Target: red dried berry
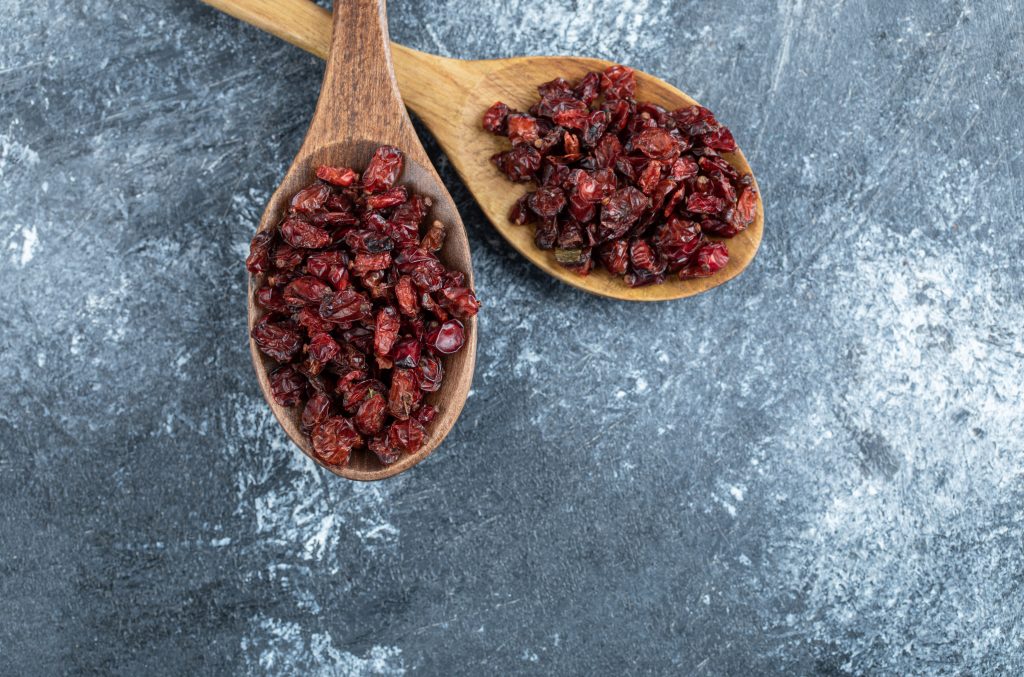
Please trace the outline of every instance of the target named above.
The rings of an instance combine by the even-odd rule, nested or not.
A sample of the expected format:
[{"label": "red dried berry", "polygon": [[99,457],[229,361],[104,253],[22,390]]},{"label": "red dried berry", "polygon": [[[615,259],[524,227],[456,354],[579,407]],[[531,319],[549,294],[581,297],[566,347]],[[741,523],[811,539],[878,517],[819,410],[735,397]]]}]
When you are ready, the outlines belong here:
[{"label": "red dried berry", "polygon": [[316,169],[316,177],[337,187],[348,187],[354,183],[358,176],[351,168],[343,167],[321,166]]},{"label": "red dried berry", "polygon": [[479,310],[480,304],[472,290],[465,287],[448,287],[441,289],[438,301],[443,308],[451,315],[459,319],[467,319],[477,314]]},{"label": "red dried berry", "polygon": [[287,362],[301,350],[302,344],[302,337],[298,332],[282,325],[271,322],[268,318],[264,318],[254,326],[250,334],[254,342],[261,352],[280,362]]},{"label": "red dried berry", "polygon": [[397,311],[391,307],[383,307],[376,315],[374,338],[374,351],[377,356],[387,356],[391,351],[392,347],[397,339],[401,323]]},{"label": "red dried berry", "polygon": [[426,426],[434,420],[438,412],[437,412],[436,408],[430,405],[422,405],[417,411],[414,416],[417,421],[422,425]]},{"label": "red dried berry", "polygon": [[301,418],[301,427],[307,434],[318,425],[323,422],[329,417],[332,404],[330,397],[325,393],[317,392],[308,400],[303,410]]},{"label": "red dried berry", "polygon": [[283,312],[287,309],[287,305],[284,300],[282,290],[276,287],[264,286],[257,290],[256,295],[257,303],[267,310],[278,312]]},{"label": "red dried berry", "polygon": [[635,78],[633,70],[627,67],[619,65],[614,65],[607,68],[601,75],[601,88],[606,100],[627,99],[633,98],[635,90]]},{"label": "red dried berry", "polygon": [[362,184],[365,190],[370,193],[379,193],[390,189],[394,184],[401,173],[404,161],[401,151],[391,146],[381,146],[375,152],[362,177]]},{"label": "red dried berry", "polygon": [[246,266],[250,273],[254,274],[259,274],[267,271],[270,267],[270,252],[274,237],[274,231],[260,231],[254,236],[250,244],[250,252],[246,260]]},{"label": "red dried berry", "polygon": [[306,378],[291,365],[283,365],[270,373],[269,378],[273,399],[278,405],[288,407],[298,404],[306,389]]},{"label": "red dried berry", "polygon": [[415,370],[403,368],[397,368],[393,371],[390,390],[388,397],[388,408],[391,415],[400,420],[408,418],[419,404],[422,394],[417,384]]},{"label": "red dried berry", "polygon": [[501,102],[495,102],[483,115],[482,125],[485,130],[498,135],[507,135],[507,118],[511,109],[505,104]]},{"label": "red dried berry", "polygon": [[426,392],[435,392],[440,388],[443,378],[444,370],[439,358],[432,355],[423,355],[420,359],[416,371],[420,389]]},{"label": "red dried berry", "polygon": [[338,323],[359,321],[369,316],[372,311],[372,305],[366,296],[353,290],[344,290],[325,296],[320,304],[319,311],[321,317]]},{"label": "red dried berry", "polygon": [[394,366],[410,369],[417,368],[421,355],[421,345],[418,339],[410,337],[406,337],[398,340],[394,345],[390,353]]},{"label": "red dried berry", "polygon": [[290,202],[290,209],[294,212],[305,215],[313,214],[321,209],[331,193],[330,188],[322,184],[313,184],[301,190],[295,194]]},{"label": "red dried berry", "polygon": [[426,336],[427,346],[435,352],[442,354],[451,354],[457,352],[463,345],[465,341],[465,335],[464,326],[459,320],[451,319],[430,330]]},{"label": "red dried berry", "polygon": [[406,202],[408,198],[408,189],[404,186],[396,186],[380,194],[367,197],[366,202],[366,206],[370,208],[379,210],[386,209],[397,206]]},{"label": "red dried berry", "polygon": [[420,243],[420,247],[431,252],[437,252],[442,249],[446,235],[446,227],[440,220],[434,220],[427,232],[423,237]]},{"label": "red dried berry", "polygon": [[658,127],[652,127],[644,129],[632,138],[633,148],[652,159],[665,160],[671,159],[679,154],[679,145],[675,137],[666,130]]},{"label": "red dried berry", "polygon": [[382,393],[372,390],[361,403],[353,419],[358,430],[365,435],[375,435],[381,431],[385,423],[388,413],[388,403]]},{"label": "red dried berry", "polygon": [[364,442],[349,419],[339,416],[329,418],[315,427],[312,434],[311,439],[315,455],[323,462],[329,465],[339,466],[348,464],[352,450],[361,446]]},{"label": "red dried berry", "polygon": [[308,355],[314,360],[325,363],[334,359],[340,352],[340,347],[330,334],[325,332],[312,334],[307,351]]},{"label": "red dried berry", "polygon": [[679,275],[681,279],[708,277],[715,273],[726,265],[729,257],[726,244],[718,242],[708,242],[698,251],[694,260],[690,265],[680,270]]},{"label": "red dried berry", "polygon": [[405,452],[409,452],[414,451],[422,446],[425,435],[425,430],[418,420],[411,418],[393,423],[387,432],[387,443],[390,448]]},{"label": "red dried berry", "polygon": [[331,243],[331,236],[326,230],[300,218],[290,217],[283,222],[280,227],[281,236],[287,243],[296,248],[315,249],[326,247]]},{"label": "red dried berry", "polygon": [[298,308],[319,304],[326,296],[332,293],[331,287],[316,277],[307,274],[292,281],[285,287],[283,295],[285,301],[290,307]]}]

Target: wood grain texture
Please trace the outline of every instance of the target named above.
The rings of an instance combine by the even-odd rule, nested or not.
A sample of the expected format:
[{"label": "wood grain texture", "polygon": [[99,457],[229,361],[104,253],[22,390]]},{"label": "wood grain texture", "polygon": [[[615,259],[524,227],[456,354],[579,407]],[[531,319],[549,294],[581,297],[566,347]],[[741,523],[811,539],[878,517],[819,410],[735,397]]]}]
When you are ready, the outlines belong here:
[{"label": "wood grain texture", "polygon": [[[468,61],[438,57],[392,43],[395,72],[404,102],[432,132],[492,224],[517,251],[550,275],[587,292],[618,299],[637,301],[660,301],[692,296],[717,286],[737,276],[754,259],[763,235],[764,213],[759,190],[755,221],[747,230],[727,241],[730,257],[727,266],[710,278],[680,280],[672,275],[661,285],[632,288],[600,267],[584,278],[559,265],[551,252],[538,249],[533,242],[533,227],[512,225],[506,216],[515,200],[529,189],[526,185],[510,183],[489,161],[490,156],[509,147],[507,139],[484,132],[480,122],[483,111],[497,99],[523,111],[537,100],[536,86],[559,76],[574,80],[591,71],[604,69],[612,62],[580,57],[524,57],[504,59]],[[211,5],[322,57],[327,53],[329,13],[306,0],[205,0]],[[637,70],[637,99],[652,101],[669,109],[696,104],[690,96],[656,77]],[[723,156],[741,173],[753,173],[741,150]]]},{"label": "wood grain texture", "polygon": [[[398,93],[388,43],[384,0],[346,0],[336,3],[333,22],[335,28],[321,91],[312,121],[299,152],[267,206],[260,221],[259,230],[276,227],[282,219],[292,194],[315,180],[315,167],[325,164],[365,168],[377,146],[388,144],[399,148],[405,153],[405,166],[398,182],[435,201],[431,217],[448,224],[448,235],[440,257],[446,266],[464,272],[471,287],[473,280],[470,252],[465,230],[455,206],[421,146]],[[428,428],[424,445],[417,453],[406,455],[390,466],[382,465],[374,454],[364,448],[354,452],[349,467],[324,466],[338,475],[354,480],[375,480],[393,476],[415,465],[433,451],[452,428],[468,397],[475,364],[477,326],[475,317],[465,321],[466,342],[462,350],[444,360],[445,376],[441,389],[424,399],[438,408],[438,416]],[[260,386],[277,419],[294,442],[309,456],[317,461],[308,438],[300,430],[301,407],[280,407],[272,398],[267,370],[276,366],[250,340],[250,349]],[[265,313],[255,300],[255,293],[262,282],[262,276],[250,277],[248,309],[250,331]]]}]

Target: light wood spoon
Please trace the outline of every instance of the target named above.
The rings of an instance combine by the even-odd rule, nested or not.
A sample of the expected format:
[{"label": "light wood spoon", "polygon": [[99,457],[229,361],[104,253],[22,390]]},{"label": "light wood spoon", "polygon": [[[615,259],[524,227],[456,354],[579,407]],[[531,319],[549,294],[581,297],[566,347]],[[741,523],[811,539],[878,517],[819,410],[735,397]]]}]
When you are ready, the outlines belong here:
[{"label": "light wood spoon", "polygon": [[[363,170],[377,147],[391,144],[404,152],[405,167],[396,185],[405,185],[433,201],[432,217],[448,225],[446,242],[439,256],[447,267],[464,272],[470,287],[473,281],[470,252],[465,230],[453,201],[433,168],[410,122],[396,85],[389,46],[384,0],[339,0],[335,4],[333,42],[329,15],[324,15],[322,54],[329,56],[315,113],[298,154],[269,202],[258,225],[260,230],[278,226],[293,193],[316,180],[315,171],[319,165],[338,165]],[[467,335],[463,349],[444,360],[445,375],[440,389],[424,400],[438,408],[438,416],[428,427],[425,443],[418,452],[406,455],[387,467],[365,448],[353,452],[349,467],[324,466],[341,476],[356,480],[373,480],[386,478],[407,470],[431,453],[447,435],[465,404],[471,384],[476,356],[477,326],[475,316],[464,322]],[[276,365],[250,342],[250,350],[263,394],[289,437],[309,456],[317,461],[308,438],[300,429],[301,407],[280,407],[271,396],[268,369]],[[248,307],[249,329],[265,314],[254,298],[263,276],[250,277]]]},{"label": "light wood spoon", "polygon": [[[491,223],[526,258],[551,275],[582,290],[607,297],[636,301],[668,300],[696,295],[735,277],[752,261],[760,244],[763,228],[763,207],[759,194],[755,221],[748,229],[727,241],[730,257],[727,266],[711,277],[681,281],[671,274],[664,284],[633,288],[599,268],[583,278],[557,264],[552,252],[538,249],[533,242],[533,226],[513,226],[506,217],[515,200],[529,188],[509,182],[489,161],[490,156],[509,147],[507,139],[483,131],[480,117],[497,99],[523,111],[538,99],[536,86],[560,76],[574,82],[590,71],[605,69],[612,62],[582,57],[526,57],[470,61],[434,56],[393,43],[391,47],[399,88],[407,106],[421,119],[435,137]],[[323,58],[328,54],[331,32],[329,13],[309,0],[203,0],[208,4]],[[670,110],[697,103],[692,98],[656,77],[637,71],[637,99],[652,101]],[[740,174],[753,173],[741,150],[724,156]]]}]

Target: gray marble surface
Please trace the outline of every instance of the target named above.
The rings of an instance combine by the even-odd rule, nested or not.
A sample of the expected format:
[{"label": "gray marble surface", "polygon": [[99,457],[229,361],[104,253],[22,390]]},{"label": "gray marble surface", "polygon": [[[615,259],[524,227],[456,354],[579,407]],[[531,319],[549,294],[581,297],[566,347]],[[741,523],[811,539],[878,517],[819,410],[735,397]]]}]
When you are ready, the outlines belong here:
[{"label": "gray marble surface", "polygon": [[300,143],[323,68],[315,59],[193,1],[0,1],[0,571],[0,674],[647,675],[1008,675],[1024,673],[1024,386],[1024,195],[1020,101],[1024,93],[1021,2],[719,2],[516,0],[505,2],[392,0],[389,9],[393,38],[416,48],[461,58],[568,52],[619,60],[664,77],[711,107],[734,130],[762,185],[768,221],[759,257],[740,278],[696,299],[635,306],[588,296],[539,273],[493,232],[432,140],[424,139],[469,228],[482,311],[475,387],[459,423],[441,449],[413,471],[383,484],[348,484],[317,468],[289,445],[259,395],[247,355],[243,256],[263,205]]}]

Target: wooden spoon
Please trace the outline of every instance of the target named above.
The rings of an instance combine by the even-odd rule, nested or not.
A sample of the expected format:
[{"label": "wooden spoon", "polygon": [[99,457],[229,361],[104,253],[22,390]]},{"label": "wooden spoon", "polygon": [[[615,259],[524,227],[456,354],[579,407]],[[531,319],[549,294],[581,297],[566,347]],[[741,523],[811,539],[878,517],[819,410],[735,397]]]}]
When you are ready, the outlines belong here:
[{"label": "wooden spoon", "polygon": [[[551,251],[538,250],[533,241],[533,226],[513,226],[506,217],[515,200],[529,188],[509,182],[488,160],[495,153],[509,148],[507,139],[485,132],[480,125],[483,112],[498,99],[523,111],[538,99],[536,86],[560,76],[573,81],[592,71],[605,69],[612,62],[582,57],[524,57],[505,59],[469,61],[434,56],[392,43],[392,53],[399,86],[406,104],[431,131],[492,224],[520,253],[547,273],[582,290],[607,297],[637,301],[668,300],[696,295],[737,276],[753,259],[761,241],[763,226],[763,208],[759,194],[755,221],[748,229],[727,241],[730,257],[727,266],[711,277],[682,281],[671,275],[664,284],[633,288],[599,268],[583,278],[557,264]],[[328,12],[309,0],[203,0],[208,4],[323,58],[327,55],[331,34]],[[637,71],[637,99],[651,101],[670,109],[696,104],[692,98],[656,77]],[[740,174],[753,173],[741,150],[724,156]]]},{"label": "wooden spoon", "polygon": [[[439,256],[447,267],[464,272],[471,287],[473,279],[470,252],[465,230],[455,206],[418,140],[397,89],[390,53],[384,0],[337,0],[334,13],[334,41],[330,41],[330,23],[319,24],[325,29],[323,54],[329,56],[315,113],[299,152],[267,206],[260,221],[259,231],[277,226],[293,193],[316,180],[315,171],[319,165],[338,165],[364,169],[377,147],[391,144],[404,152],[405,166],[398,182],[433,200],[432,217],[448,225],[446,242]],[[470,388],[476,357],[476,317],[465,321],[466,339],[463,349],[444,360],[445,377],[441,388],[424,400],[438,408],[438,416],[429,426],[424,444],[417,453],[405,455],[389,467],[380,463],[375,455],[364,448],[353,453],[349,467],[324,466],[338,475],[355,480],[374,480],[389,477],[409,469],[432,452],[450,431],[465,403]],[[309,456],[317,461],[308,438],[300,429],[301,408],[278,406],[271,394],[267,369],[276,365],[250,341],[250,349],[261,388],[273,412],[292,440]],[[254,299],[263,276],[249,279],[248,321],[250,330],[265,313]]]}]

